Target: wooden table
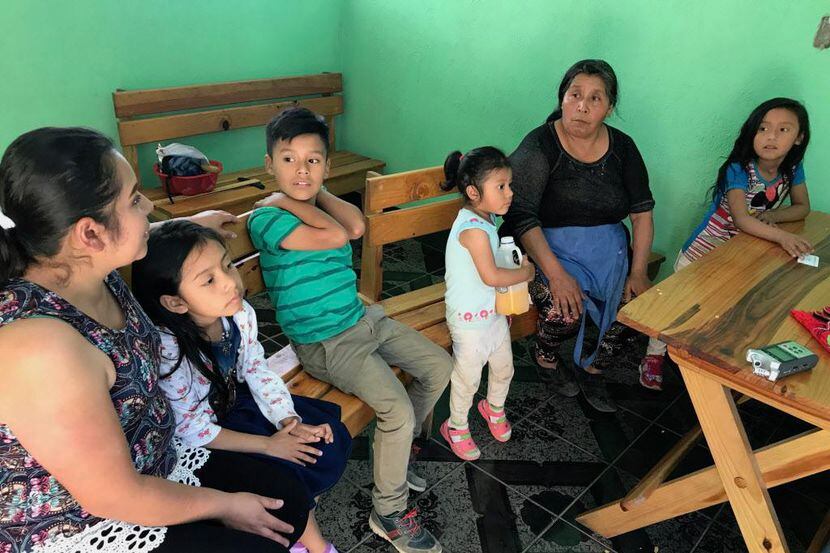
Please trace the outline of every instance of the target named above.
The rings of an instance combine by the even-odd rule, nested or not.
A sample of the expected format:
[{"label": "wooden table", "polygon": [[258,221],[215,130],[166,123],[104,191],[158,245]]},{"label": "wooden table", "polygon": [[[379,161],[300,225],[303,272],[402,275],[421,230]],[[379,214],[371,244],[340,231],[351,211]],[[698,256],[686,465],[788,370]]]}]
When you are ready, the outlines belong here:
[{"label": "wooden table", "polygon": [[[793,307],[811,312],[830,303],[830,214],[812,212],[804,222],[781,225],[784,229],[800,234],[812,242],[821,261],[818,269],[796,263],[778,245],[743,234],[657,285],[622,309],[618,320],[669,345],[669,355],[678,363],[701,427],[692,431],[623,499],[580,515],[578,521],[608,538],[729,500],[750,553],[784,552],[789,550],[768,493],[768,489],[830,468],[830,356],[788,313]],[[736,406],[733,391],[771,406],[814,425],[816,429],[752,452]],[[811,371],[772,382],[754,375],[745,359],[746,349],[788,340],[797,341],[819,355],[819,364]],[[663,483],[702,430],[716,465],[674,480]],[[824,539],[817,534],[809,551],[819,551]],[[826,538],[828,518],[819,531]]]}]

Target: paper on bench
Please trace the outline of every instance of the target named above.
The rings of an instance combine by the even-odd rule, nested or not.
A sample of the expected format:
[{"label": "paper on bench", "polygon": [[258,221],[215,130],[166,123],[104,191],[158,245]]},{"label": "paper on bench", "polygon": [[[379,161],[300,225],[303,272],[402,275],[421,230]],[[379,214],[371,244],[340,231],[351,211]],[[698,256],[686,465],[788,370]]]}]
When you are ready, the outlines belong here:
[{"label": "paper on bench", "polygon": [[267,359],[268,368],[281,376],[300,365],[300,361],[290,344],[275,353]]}]

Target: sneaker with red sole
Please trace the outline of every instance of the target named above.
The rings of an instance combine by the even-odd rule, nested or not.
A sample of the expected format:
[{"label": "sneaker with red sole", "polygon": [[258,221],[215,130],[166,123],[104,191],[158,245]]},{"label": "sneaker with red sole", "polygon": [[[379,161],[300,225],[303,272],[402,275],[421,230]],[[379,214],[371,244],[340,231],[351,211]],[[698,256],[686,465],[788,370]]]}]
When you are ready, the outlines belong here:
[{"label": "sneaker with red sole", "polygon": [[646,355],[643,359],[639,367],[639,381],[642,386],[648,389],[662,392],[663,368],[665,360],[665,355]]}]

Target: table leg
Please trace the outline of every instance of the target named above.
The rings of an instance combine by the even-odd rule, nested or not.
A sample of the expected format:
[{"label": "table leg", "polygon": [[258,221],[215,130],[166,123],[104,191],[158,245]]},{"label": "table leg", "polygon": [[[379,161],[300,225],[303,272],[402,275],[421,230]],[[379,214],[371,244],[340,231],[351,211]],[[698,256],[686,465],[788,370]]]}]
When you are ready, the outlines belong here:
[{"label": "table leg", "polygon": [[751,449],[741,420],[731,394],[728,388],[696,371],[691,365],[681,361],[680,369],[722,482],[748,549],[750,553],[789,552],[782,530],[754,455]]}]

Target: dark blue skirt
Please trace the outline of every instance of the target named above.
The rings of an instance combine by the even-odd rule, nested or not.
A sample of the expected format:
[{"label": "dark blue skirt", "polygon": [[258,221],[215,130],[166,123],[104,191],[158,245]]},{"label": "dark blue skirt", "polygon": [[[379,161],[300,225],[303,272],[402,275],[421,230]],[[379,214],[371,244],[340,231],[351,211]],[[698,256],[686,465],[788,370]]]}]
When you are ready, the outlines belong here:
[{"label": "dark blue skirt", "polygon": [[[321,442],[308,444],[323,452],[315,464],[300,465],[283,459],[260,454],[249,454],[277,464],[292,470],[307,487],[310,497],[314,498],[327,491],[339,481],[346,467],[347,461],[351,453],[352,439],[346,427],[341,421],[340,405],[321,400],[292,395],[296,413],[301,417],[304,424],[317,425],[328,423],[331,427],[334,439],[333,443],[327,444]],[[219,421],[220,426],[234,431],[271,437],[277,431],[276,427],[262,415],[246,383],[237,383],[237,397],[234,406],[227,415]]]}]

